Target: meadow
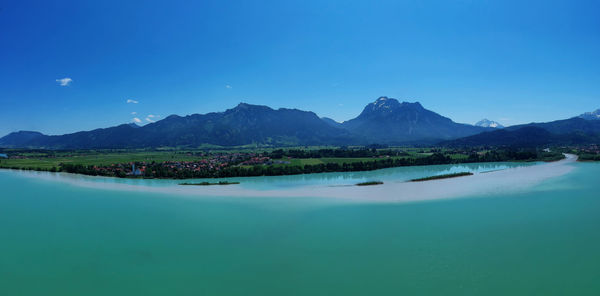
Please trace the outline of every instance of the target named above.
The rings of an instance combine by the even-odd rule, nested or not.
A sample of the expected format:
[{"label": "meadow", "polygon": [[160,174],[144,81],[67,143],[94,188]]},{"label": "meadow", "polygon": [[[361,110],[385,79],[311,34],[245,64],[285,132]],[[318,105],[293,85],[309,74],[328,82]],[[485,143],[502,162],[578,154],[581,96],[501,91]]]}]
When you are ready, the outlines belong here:
[{"label": "meadow", "polygon": [[[210,154],[252,153],[259,154],[273,152],[273,148],[236,147],[229,149],[221,147],[212,147],[215,149],[179,149],[175,148],[131,150],[127,149],[109,150],[71,150],[67,151],[51,150],[6,149],[2,152],[9,155],[9,159],[0,159],[0,167],[5,168],[38,169],[49,170],[53,167],[57,168],[62,164],[68,164],[90,166],[104,166],[121,163],[150,162],[160,163],[167,161],[177,162],[190,161],[196,161],[207,158]],[[324,157],[320,158],[279,158],[274,160],[290,162],[282,164],[275,164],[272,166],[298,166],[334,163],[339,164],[372,161],[373,157]],[[395,147],[391,151],[402,151],[405,157],[418,158],[432,155],[431,149]],[[309,147],[290,147],[286,149],[298,149],[307,151],[325,149],[337,149],[337,147],[319,146],[311,146]],[[450,156],[457,159],[467,158],[467,155],[454,153]],[[352,147],[348,149],[360,149],[357,147]],[[399,158],[397,155],[391,158]]]}]

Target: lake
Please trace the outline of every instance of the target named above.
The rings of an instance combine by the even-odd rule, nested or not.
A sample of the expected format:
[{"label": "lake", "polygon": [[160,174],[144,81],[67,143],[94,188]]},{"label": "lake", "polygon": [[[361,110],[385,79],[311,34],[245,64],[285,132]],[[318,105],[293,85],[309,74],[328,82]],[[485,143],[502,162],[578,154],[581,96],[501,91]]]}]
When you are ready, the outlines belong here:
[{"label": "lake", "polygon": [[[598,295],[600,291],[600,176],[600,163],[569,163],[569,171],[523,182],[523,178],[536,172],[527,168],[546,164],[493,163],[397,168],[367,172],[244,178],[230,192],[254,192],[253,196],[208,196],[188,191],[169,193],[181,181],[116,179],[58,174],[0,170],[0,295],[423,295]],[[476,173],[473,179],[426,183],[434,187],[466,187],[471,180],[494,180],[497,171],[515,172],[510,188],[497,183],[493,190],[452,191],[452,198],[424,201],[397,202],[381,200],[315,197],[309,192],[337,186],[353,190],[352,184],[375,179],[398,187],[386,187],[396,191],[408,179],[452,172],[469,171]],[[307,193],[307,197],[287,195],[287,191]]]}]

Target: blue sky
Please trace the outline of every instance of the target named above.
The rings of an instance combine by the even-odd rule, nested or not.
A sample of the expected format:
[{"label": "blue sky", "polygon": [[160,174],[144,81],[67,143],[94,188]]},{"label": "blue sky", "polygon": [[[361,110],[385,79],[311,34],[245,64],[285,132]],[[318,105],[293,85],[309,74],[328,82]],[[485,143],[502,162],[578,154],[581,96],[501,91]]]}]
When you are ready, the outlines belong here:
[{"label": "blue sky", "polygon": [[182,115],[226,110],[242,102],[308,110],[341,121],[356,117],[365,105],[381,95],[408,101],[419,101],[427,108],[460,122],[473,123],[482,118],[497,120],[506,125],[566,118],[600,108],[600,7],[598,1],[204,1],[99,1],[26,1],[8,0],[0,2],[0,135],[19,130],[35,130],[56,134],[116,125],[138,118],[144,123],[173,114]]}]

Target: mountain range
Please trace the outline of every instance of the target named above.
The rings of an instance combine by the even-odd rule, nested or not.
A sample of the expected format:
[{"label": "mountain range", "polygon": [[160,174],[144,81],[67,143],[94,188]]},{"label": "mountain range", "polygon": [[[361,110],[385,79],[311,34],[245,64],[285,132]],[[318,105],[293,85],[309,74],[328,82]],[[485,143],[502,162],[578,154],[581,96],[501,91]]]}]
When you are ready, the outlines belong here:
[{"label": "mountain range", "polygon": [[263,106],[241,103],[234,108],[225,111],[205,114],[196,114],[185,116],[171,115],[162,120],[140,127],[129,124],[125,124],[113,127],[57,136],[49,136],[34,132],[23,131],[11,134],[0,139],[0,146],[7,147],[29,147],[59,149],[117,148],[136,148],[169,146],[173,147],[180,146],[196,147],[205,144],[225,146],[237,146],[251,144],[280,145],[323,145],[328,144],[339,145],[355,141],[356,137],[343,129],[332,127],[312,112],[284,108],[276,110]]},{"label": "mountain range", "polygon": [[0,139],[0,147],[13,148],[78,149],[169,147],[196,147],[206,144],[225,146],[258,145],[281,146],[314,145],[356,145],[379,144],[402,145],[430,145],[441,143],[452,146],[462,145],[517,144],[524,135],[530,142],[523,144],[543,143],[561,141],[594,141],[600,133],[600,121],[587,120],[580,117],[547,123],[536,123],[499,129],[500,125],[492,121],[482,122],[481,126],[457,123],[448,118],[426,109],[418,102],[400,102],[394,98],[382,97],[367,105],[356,118],[340,123],[328,118],[320,118],[313,112],[285,108],[275,109],[265,106],[242,103],[226,111],[184,116],[172,115],[156,122],[141,126],[130,124],[60,135],[47,135],[31,131],[14,132]]}]

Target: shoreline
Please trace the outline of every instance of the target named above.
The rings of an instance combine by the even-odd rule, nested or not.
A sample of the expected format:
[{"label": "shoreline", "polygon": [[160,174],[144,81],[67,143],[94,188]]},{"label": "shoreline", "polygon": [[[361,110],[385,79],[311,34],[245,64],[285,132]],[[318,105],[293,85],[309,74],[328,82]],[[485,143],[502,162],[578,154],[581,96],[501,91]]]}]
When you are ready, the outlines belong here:
[{"label": "shoreline", "polygon": [[[228,197],[239,198],[311,198],[329,199],[357,202],[414,202],[456,198],[472,196],[489,195],[498,193],[515,192],[528,188],[550,178],[559,176],[569,173],[574,167],[570,165],[578,160],[576,155],[566,154],[566,159],[534,165],[478,173],[460,178],[438,179],[425,182],[409,182],[403,181],[389,182],[376,186],[338,186],[331,184],[308,185],[295,188],[261,190],[244,188],[237,184],[226,186],[180,186],[176,184],[159,187],[144,185],[111,182],[99,182],[77,174],[59,173],[44,175],[42,179],[63,182],[74,186],[97,189],[155,193],[167,195],[184,196],[194,198]],[[22,175],[39,179],[36,172],[24,171]],[[103,177],[107,181],[115,178]]]},{"label": "shoreline", "polygon": [[[488,163],[525,163],[554,162],[564,160],[564,158],[556,160],[557,159],[549,160],[539,159],[517,160],[483,161],[477,162],[463,161],[443,163],[426,163],[420,164],[416,163],[408,165],[384,165],[379,167],[360,169],[329,170],[309,172],[268,174],[256,175],[252,174],[244,175],[218,176],[219,177],[209,176],[204,176],[180,178],[174,177],[156,177],[132,175],[129,174],[121,177],[113,175],[95,174],[91,174],[58,169],[38,169],[31,167],[26,168],[10,166],[4,166],[0,165],[0,170],[10,170],[32,172],[61,173],[93,177],[104,177],[113,179],[130,180],[179,180],[183,181],[190,180],[201,179],[220,180],[234,178],[272,177],[279,176],[287,176],[308,175],[326,173],[334,173],[367,172],[404,167],[423,167],[437,165],[462,165]],[[382,159],[373,159],[367,162],[376,163]]]}]

